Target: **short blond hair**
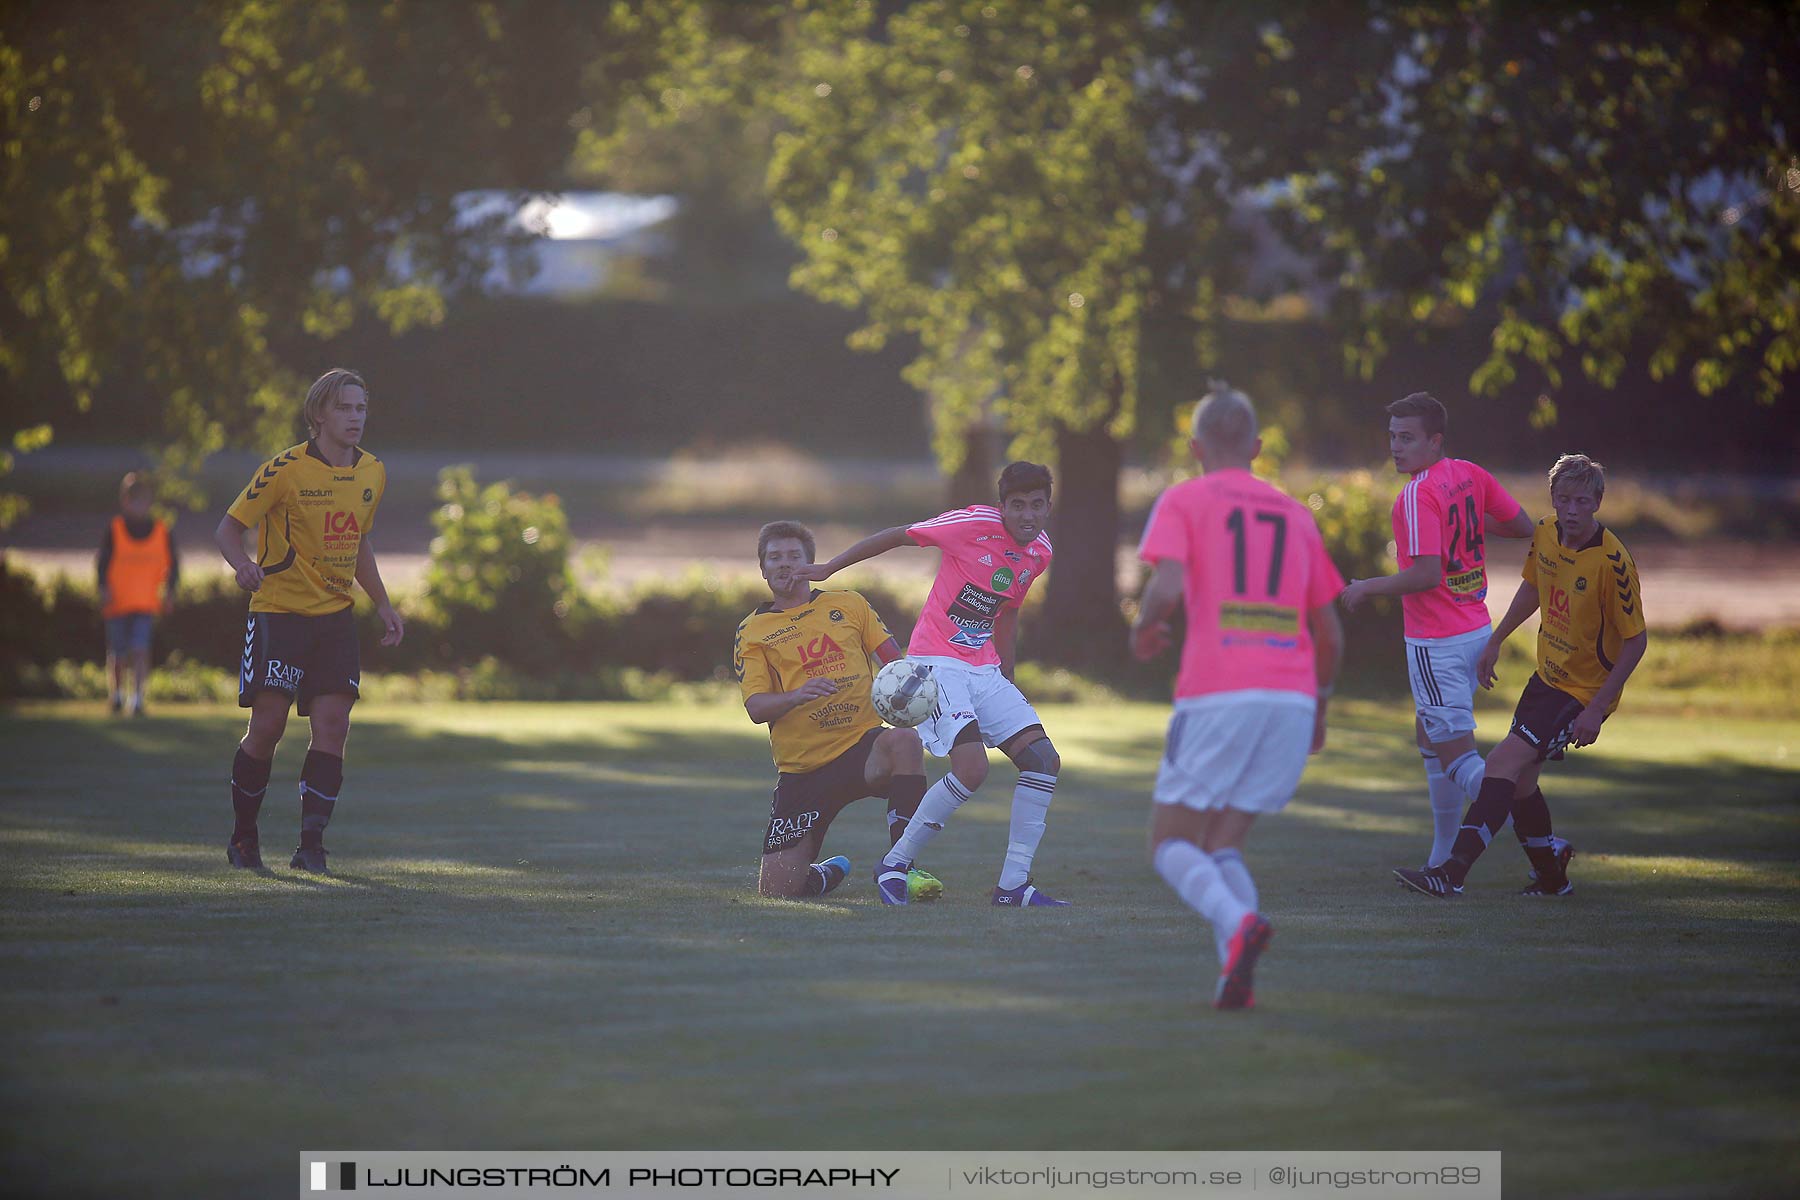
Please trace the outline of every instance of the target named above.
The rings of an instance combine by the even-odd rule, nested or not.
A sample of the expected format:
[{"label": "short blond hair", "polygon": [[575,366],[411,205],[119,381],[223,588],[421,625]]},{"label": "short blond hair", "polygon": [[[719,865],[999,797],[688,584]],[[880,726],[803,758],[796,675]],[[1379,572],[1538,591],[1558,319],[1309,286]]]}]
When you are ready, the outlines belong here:
[{"label": "short blond hair", "polygon": [[345,368],[333,368],[317,379],[310,387],[303,408],[303,415],[310,436],[316,436],[323,423],[324,415],[335,402],[343,389],[349,386],[360,387],[368,396],[368,388],[362,376],[355,371]]},{"label": "short blond hair", "polygon": [[1221,380],[1213,380],[1207,393],[1194,410],[1192,432],[1194,439],[1212,450],[1222,454],[1245,455],[1253,453],[1259,428],[1254,406],[1248,396]]},{"label": "short blond hair", "polygon": [[1591,490],[1596,499],[1603,497],[1605,488],[1605,467],[1585,454],[1562,454],[1548,473],[1549,488],[1553,493],[1561,483]]}]

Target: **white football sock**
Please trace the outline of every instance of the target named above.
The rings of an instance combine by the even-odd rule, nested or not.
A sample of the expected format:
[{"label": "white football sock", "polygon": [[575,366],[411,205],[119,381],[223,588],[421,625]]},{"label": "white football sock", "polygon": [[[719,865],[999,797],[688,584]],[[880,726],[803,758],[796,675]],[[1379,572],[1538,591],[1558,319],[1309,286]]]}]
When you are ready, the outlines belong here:
[{"label": "white football sock", "polygon": [[1428,784],[1428,790],[1433,821],[1433,840],[1426,864],[1428,868],[1439,866],[1449,858],[1460,826],[1462,813],[1469,803],[1460,786],[1442,771],[1440,759],[1436,754],[1421,752]]},{"label": "white football sock", "polygon": [[1455,782],[1471,803],[1478,798],[1485,775],[1485,761],[1478,752],[1472,750],[1462,755],[1443,769],[1444,773]]},{"label": "white football sock", "polygon": [[1058,776],[1043,773],[1020,771],[1013,796],[1009,830],[1009,841],[998,884],[1001,889],[1017,888],[1027,882],[1034,857],[1045,831],[1047,811],[1053,798]]},{"label": "white football sock", "polygon": [[885,865],[894,866],[915,861],[920,851],[942,828],[952,814],[972,795],[952,773],[948,773],[926,792],[905,831],[883,859]]},{"label": "white football sock", "polygon": [[1218,866],[1192,842],[1170,838],[1156,848],[1154,863],[1157,872],[1175,891],[1182,900],[1211,923],[1216,931],[1223,930],[1230,936],[1252,910],[1236,898]]},{"label": "white football sock", "polygon": [[[1227,848],[1213,852],[1211,857],[1235,898],[1251,911],[1259,911],[1259,900],[1256,886],[1239,850],[1235,848]],[[1225,961],[1228,941],[1233,929],[1215,926],[1215,941],[1221,963]]]}]

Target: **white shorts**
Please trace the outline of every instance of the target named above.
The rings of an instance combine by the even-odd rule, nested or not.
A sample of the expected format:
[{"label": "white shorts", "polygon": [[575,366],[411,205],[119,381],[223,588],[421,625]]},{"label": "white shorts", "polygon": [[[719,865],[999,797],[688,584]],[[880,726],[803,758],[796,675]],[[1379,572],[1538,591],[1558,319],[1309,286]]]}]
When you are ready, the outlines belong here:
[{"label": "white shorts", "polygon": [[1317,702],[1312,696],[1290,691],[1251,689],[1176,700],[1153,797],[1156,804],[1178,804],[1201,812],[1227,807],[1255,813],[1277,813],[1289,802],[1303,773],[1310,752]]},{"label": "white shorts", "polygon": [[972,721],[977,722],[984,744],[996,747],[1027,727],[1042,721],[1016,686],[1002,674],[998,665],[972,666],[957,659],[935,656],[920,656],[908,660],[932,665],[939,696],[934,715],[917,727],[925,748],[936,757],[947,757],[959,732]]},{"label": "white shorts", "polygon": [[1417,712],[1429,741],[1437,743],[1473,733],[1476,728],[1473,707],[1476,685],[1476,663],[1490,636],[1486,627],[1451,637],[1434,639],[1405,638],[1408,672]]}]

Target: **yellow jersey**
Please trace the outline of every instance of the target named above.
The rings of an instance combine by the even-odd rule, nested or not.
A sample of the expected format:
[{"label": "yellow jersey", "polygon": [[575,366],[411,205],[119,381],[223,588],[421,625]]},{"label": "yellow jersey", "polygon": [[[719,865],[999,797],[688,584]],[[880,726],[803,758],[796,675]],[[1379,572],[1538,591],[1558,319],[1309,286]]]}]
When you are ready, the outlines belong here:
[{"label": "yellow jersey", "polygon": [[385,468],[374,455],[357,449],[352,466],[340,468],[327,463],[310,441],[289,448],[262,466],[228,511],[228,515],[257,531],[257,560],[264,572],[263,584],[250,600],[250,611],[324,615],[350,607],[357,559],[385,490]]},{"label": "yellow jersey", "polygon": [[1646,631],[1636,565],[1616,536],[1602,525],[1579,550],[1561,546],[1556,519],[1548,516],[1538,523],[1522,576],[1537,588],[1540,602],[1540,626],[1537,648],[1537,675],[1549,685],[1587,704],[1603,685],[1616,662],[1624,641]]},{"label": "yellow jersey", "polygon": [[783,611],[766,602],[745,618],[738,628],[733,652],[734,668],[744,700],[759,694],[793,691],[814,677],[830,678],[839,691],[797,707],[770,724],[771,751],[780,773],[807,773],[829,764],[881,723],[871,702],[872,659],[877,648],[893,637],[881,619],[861,594],[853,591],[814,591],[803,606]]}]

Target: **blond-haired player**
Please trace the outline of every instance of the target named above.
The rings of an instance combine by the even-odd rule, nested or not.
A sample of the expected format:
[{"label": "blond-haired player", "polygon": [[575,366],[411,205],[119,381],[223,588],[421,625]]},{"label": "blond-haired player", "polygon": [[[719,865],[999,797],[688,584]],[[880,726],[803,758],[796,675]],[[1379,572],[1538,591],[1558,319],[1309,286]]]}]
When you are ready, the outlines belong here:
[{"label": "blond-haired player", "polygon": [[[357,583],[369,595],[384,626],[382,645],[398,645],[405,629],[387,596],[368,537],[387,482],[384,465],[360,446],[368,411],[369,390],[359,374],[339,367],[323,374],[309,389],[303,411],[310,436],[262,465],[219,523],[214,538],[240,587],[251,595],[240,673],[239,706],[250,709],[249,725],[234,760],[231,779],[235,826],[228,845],[228,861],[237,868],[262,869],[257,818],[269,778],[271,759],[286,727],[290,704],[311,721],[311,739],[300,779],[300,842],[290,866],[328,874],[323,836],[340,792],[350,711],[359,694],[361,666],[352,612],[352,586]],[[244,536],[256,529],[256,556],[246,553]]]},{"label": "blond-haired player", "polygon": [[1570,856],[1566,843],[1554,838],[1550,810],[1537,782],[1543,763],[1598,740],[1603,722],[1617,709],[1626,683],[1647,650],[1647,633],[1635,564],[1620,540],[1596,520],[1605,489],[1604,467],[1584,454],[1562,455],[1548,475],[1553,514],[1538,524],[1513,603],[1478,658],[1477,673],[1483,686],[1491,690],[1503,641],[1533,612],[1542,612],[1537,642],[1537,668],[1522,692],[1508,736],[1489,754],[1480,794],[1465,815],[1450,858],[1434,870],[1395,869],[1396,879],[1416,892],[1439,898],[1460,894],[1468,871],[1509,816],[1536,874],[1524,895],[1559,896],[1573,892],[1566,871]]}]

